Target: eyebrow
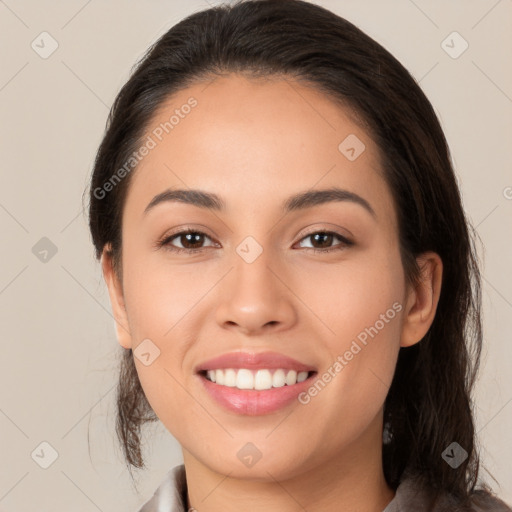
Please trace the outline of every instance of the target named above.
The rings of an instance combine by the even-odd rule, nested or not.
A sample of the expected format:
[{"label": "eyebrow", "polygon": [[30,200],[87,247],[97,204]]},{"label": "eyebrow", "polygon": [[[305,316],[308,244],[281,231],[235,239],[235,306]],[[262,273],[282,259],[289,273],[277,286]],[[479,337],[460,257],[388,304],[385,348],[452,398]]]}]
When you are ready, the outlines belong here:
[{"label": "eyebrow", "polygon": [[[319,190],[310,190],[298,193],[288,198],[282,205],[282,210],[286,213],[308,208],[318,205],[331,202],[351,202],[360,205],[374,217],[376,217],[376,213],[367,200],[353,192],[336,187]],[[159,204],[167,202],[180,202],[206,209],[210,209],[221,212],[226,209],[225,203],[220,196],[216,194],[196,189],[168,189],[154,197],[144,210],[144,216]]]}]

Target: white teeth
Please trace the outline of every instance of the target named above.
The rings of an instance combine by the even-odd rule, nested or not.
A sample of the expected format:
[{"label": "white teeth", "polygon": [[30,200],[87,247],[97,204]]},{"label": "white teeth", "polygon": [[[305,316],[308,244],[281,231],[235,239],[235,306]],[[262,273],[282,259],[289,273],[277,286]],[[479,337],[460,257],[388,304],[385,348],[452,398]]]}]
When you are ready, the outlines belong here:
[{"label": "white teeth", "polygon": [[275,369],[277,370],[263,369],[256,370],[244,369],[235,369],[229,368],[227,369],[207,370],[206,375],[207,379],[217,384],[244,390],[269,390],[267,389],[282,387],[286,385],[290,386],[302,382],[308,378],[308,371],[298,372],[294,370]]},{"label": "white teeth", "polygon": [[226,369],[224,373],[224,385],[230,387],[235,387],[236,385],[237,376],[236,372],[232,369]]},{"label": "white teeth", "polygon": [[257,370],[254,381],[254,389],[259,390],[264,390],[272,388],[272,376],[269,370],[263,369],[265,370]]},{"label": "white teeth", "polygon": [[[251,371],[247,369],[239,369],[236,376],[236,387],[239,389],[254,389],[254,377]],[[227,369],[226,373],[230,371]]]},{"label": "white teeth", "polygon": [[302,382],[307,379],[308,375],[308,372],[299,372],[297,376],[297,382]]},{"label": "white teeth", "polygon": [[[297,372],[293,370],[289,370],[287,374],[285,380],[287,385],[292,385],[296,383],[297,381]],[[308,373],[306,372],[305,372],[306,374]]]},{"label": "white teeth", "polygon": [[285,382],[286,378],[284,370],[280,369],[279,369],[275,371],[273,375],[272,380],[273,387],[281,387],[285,385]]}]

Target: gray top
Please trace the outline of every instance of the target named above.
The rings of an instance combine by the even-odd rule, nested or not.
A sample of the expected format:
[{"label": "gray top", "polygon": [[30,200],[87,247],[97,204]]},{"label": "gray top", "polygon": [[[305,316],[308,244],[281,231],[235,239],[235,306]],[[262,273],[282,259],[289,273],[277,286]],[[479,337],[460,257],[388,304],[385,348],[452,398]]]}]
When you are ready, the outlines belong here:
[{"label": "gray top", "polygon": [[[187,486],[184,465],[179,465],[170,470],[163,481],[149,500],[145,502],[138,512],[187,512],[186,505]],[[412,478],[404,478],[398,487],[394,498],[386,507],[383,512],[458,512],[466,512],[467,509],[459,508],[453,499],[445,498],[433,508],[427,492],[417,488]],[[488,496],[480,498],[475,498],[471,510],[473,512],[512,512],[510,508],[502,501],[497,498]]]}]

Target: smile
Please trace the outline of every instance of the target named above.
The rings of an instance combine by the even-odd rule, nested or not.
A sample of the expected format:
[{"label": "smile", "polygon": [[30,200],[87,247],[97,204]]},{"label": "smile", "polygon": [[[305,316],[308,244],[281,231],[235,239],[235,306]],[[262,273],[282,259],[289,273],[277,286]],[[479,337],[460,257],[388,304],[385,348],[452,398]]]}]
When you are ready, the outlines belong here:
[{"label": "smile", "polygon": [[202,373],[206,379],[221,386],[234,387],[241,390],[267,390],[273,388],[279,388],[286,385],[291,386],[306,380],[311,372],[282,369],[263,369],[253,370],[245,368],[235,369],[229,368],[225,369],[208,370]]},{"label": "smile", "polygon": [[251,416],[268,414],[281,410],[297,401],[298,395],[310,386],[318,370],[313,366],[276,352],[268,352],[252,353],[241,351],[236,351],[221,355],[201,363],[194,369],[199,378],[208,400],[225,410],[239,414]]}]

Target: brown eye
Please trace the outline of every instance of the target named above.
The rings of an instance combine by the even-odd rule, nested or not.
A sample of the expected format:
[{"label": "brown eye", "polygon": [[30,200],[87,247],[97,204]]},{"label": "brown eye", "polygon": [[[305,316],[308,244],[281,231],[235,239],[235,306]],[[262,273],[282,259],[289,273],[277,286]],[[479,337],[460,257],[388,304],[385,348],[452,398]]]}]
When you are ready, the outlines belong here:
[{"label": "brown eye", "polygon": [[[312,241],[310,247],[306,246],[301,246],[304,248],[319,252],[329,252],[335,250],[339,250],[354,245],[354,243],[343,236],[335,232],[325,231],[318,231],[305,236],[301,241],[309,239]],[[342,243],[332,245],[336,239]]]},{"label": "brown eye", "polygon": [[204,244],[204,239],[205,235],[197,232],[193,232],[191,233],[179,234],[178,239],[184,248],[191,249],[198,248],[203,242]]},{"label": "brown eye", "polygon": [[[325,248],[330,247],[334,239],[334,237],[332,234],[320,232],[310,236],[313,241],[313,245],[317,248]],[[315,246],[317,243],[320,247]]]},{"label": "brown eye", "polygon": [[[191,230],[187,230],[172,235],[164,239],[158,243],[158,247],[164,247],[169,250],[177,252],[198,252],[208,247],[203,245],[206,240],[211,240],[211,238],[203,232]],[[211,247],[214,244],[210,244]]]}]

